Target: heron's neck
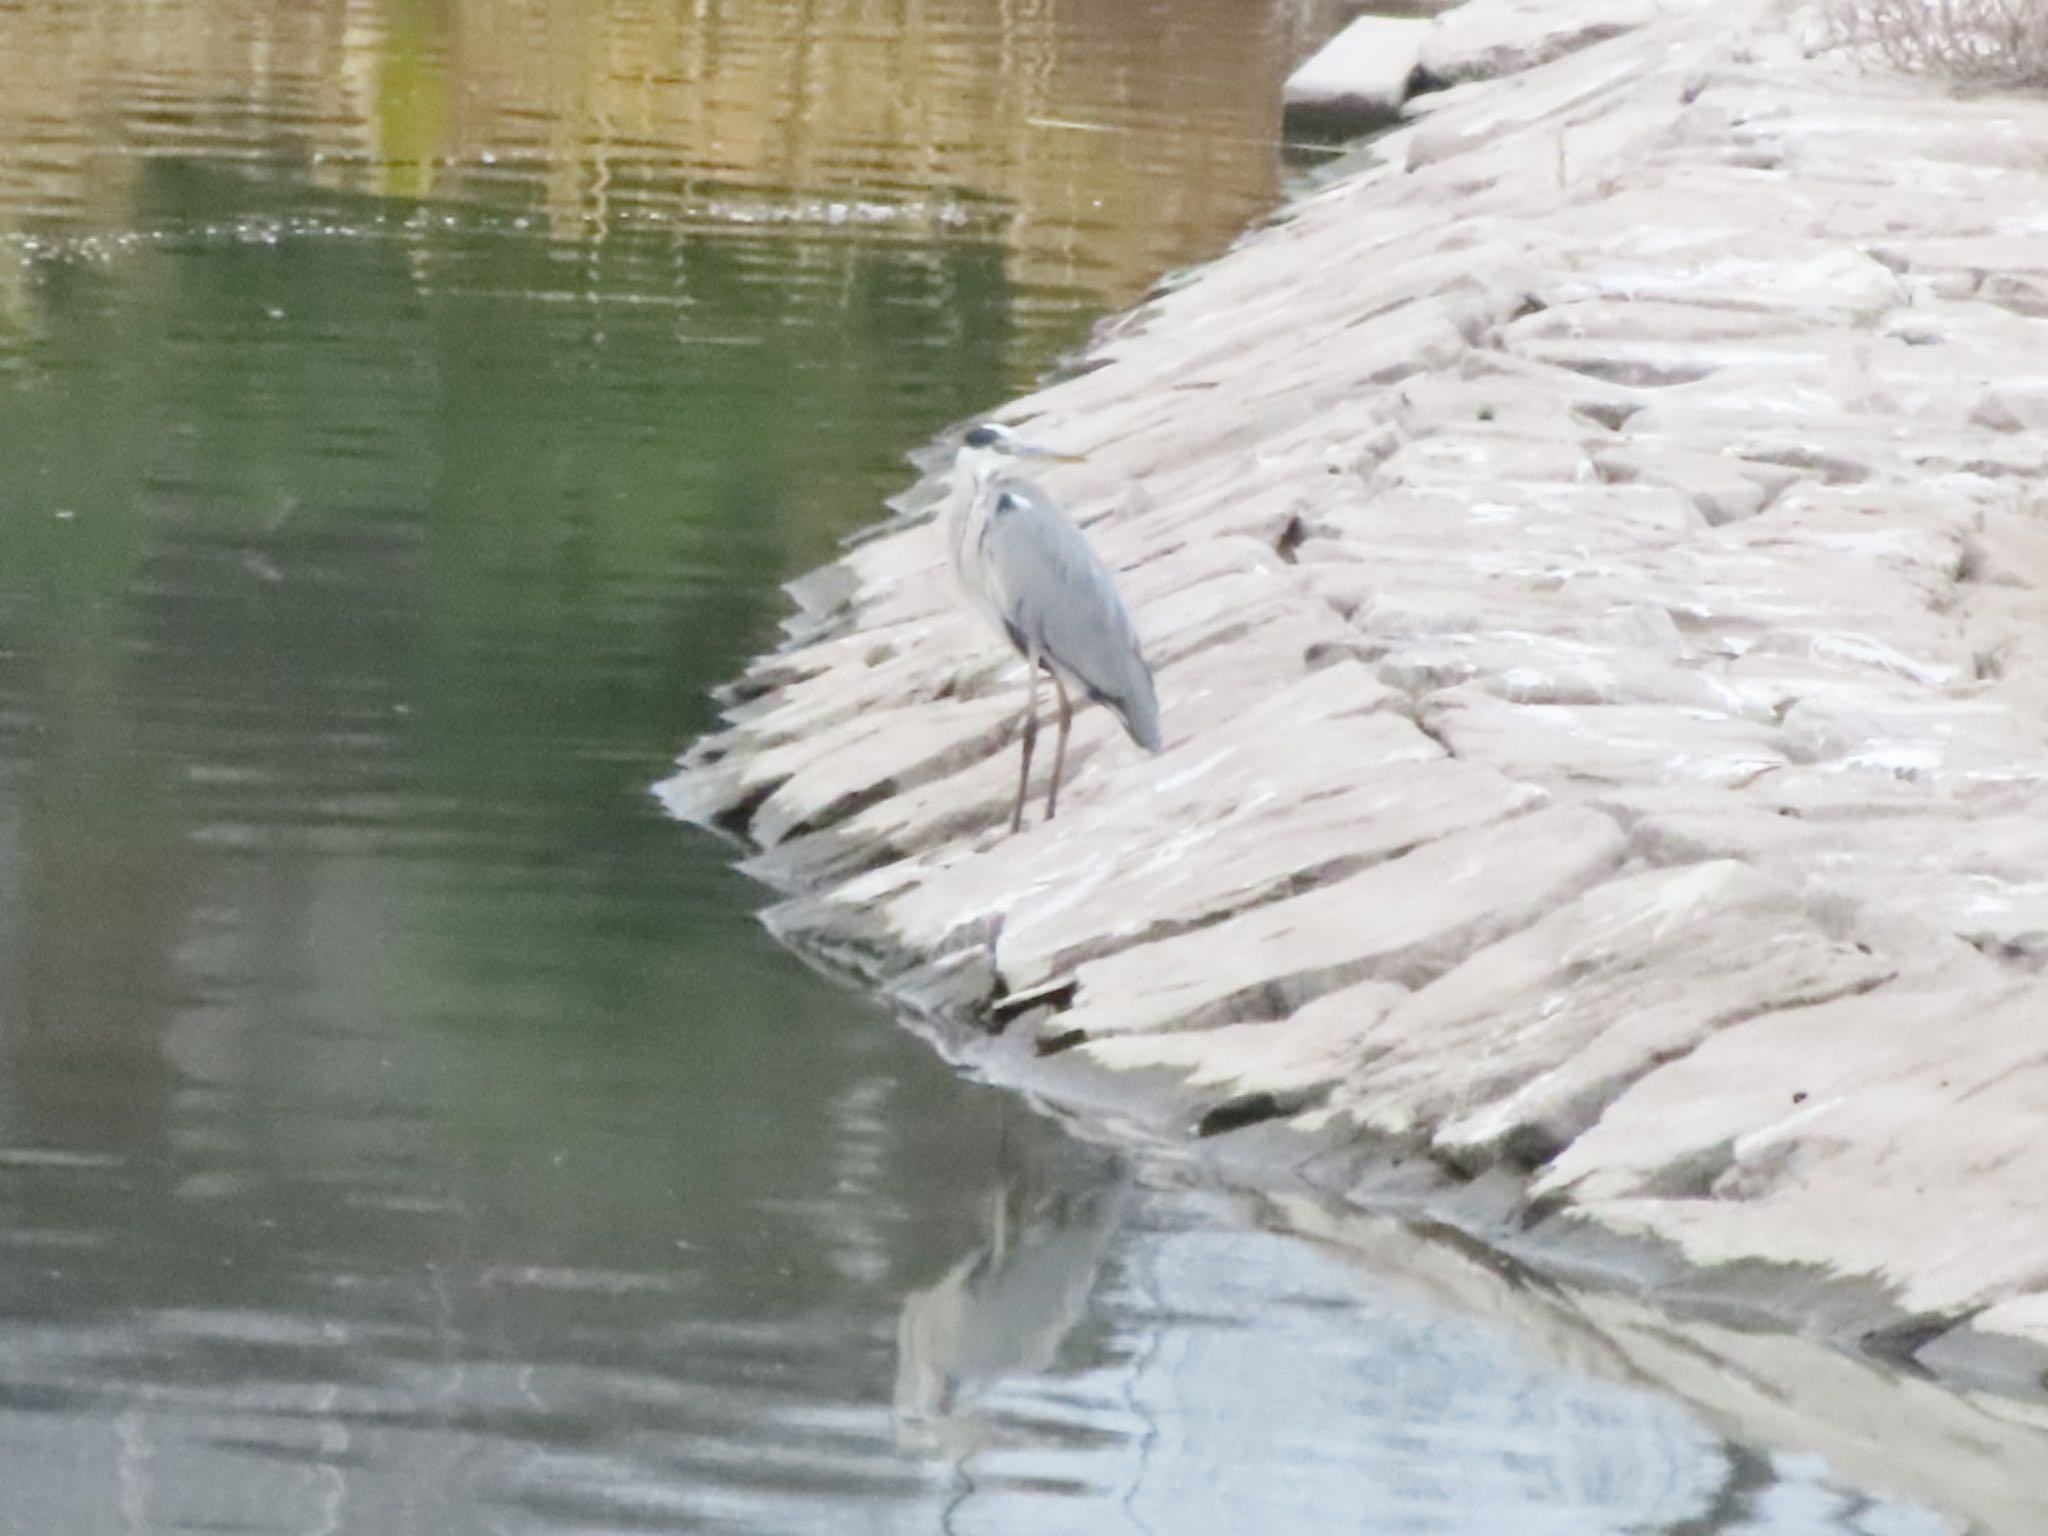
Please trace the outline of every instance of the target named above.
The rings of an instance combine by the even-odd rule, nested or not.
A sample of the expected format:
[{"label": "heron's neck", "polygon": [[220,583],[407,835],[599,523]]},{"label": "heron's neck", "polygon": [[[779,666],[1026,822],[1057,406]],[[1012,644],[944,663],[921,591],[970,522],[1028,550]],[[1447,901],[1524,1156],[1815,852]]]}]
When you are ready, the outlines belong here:
[{"label": "heron's neck", "polygon": [[975,461],[985,456],[962,452],[956,459],[951,472],[947,495],[942,510],[942,523],[950,556],[956,572],[961,572],[967,544],[975,537],[972,525],[976,505],[980,497],[984,467]]},{"label": "heron's neck", "polygon": [[962,483],[971,490],[977,492],[993,480],[1012,468],[1015,462],[1010,456],[991,449],[964,449],[956,459],[956,473],[965,477]]}]

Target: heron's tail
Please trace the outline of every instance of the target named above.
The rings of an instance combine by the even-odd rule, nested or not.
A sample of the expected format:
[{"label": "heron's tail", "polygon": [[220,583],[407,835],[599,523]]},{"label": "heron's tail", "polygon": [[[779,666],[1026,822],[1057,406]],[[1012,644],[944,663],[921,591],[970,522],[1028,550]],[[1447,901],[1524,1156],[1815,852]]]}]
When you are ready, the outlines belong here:
[{"label": "heron's tail", "polygon": [[1148,752],[1158,752],[1161,748],[1159,711],[1153,682],[1148,669],[1140,661],[1123,695],[1105,698],[1135,743]]}]

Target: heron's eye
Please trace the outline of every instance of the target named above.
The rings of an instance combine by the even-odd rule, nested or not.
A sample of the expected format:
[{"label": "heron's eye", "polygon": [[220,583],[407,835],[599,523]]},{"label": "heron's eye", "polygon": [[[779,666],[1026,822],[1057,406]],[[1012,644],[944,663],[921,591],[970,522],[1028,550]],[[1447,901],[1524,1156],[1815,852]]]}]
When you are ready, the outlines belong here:
[{"label": "heron's eye", "polygon": [[991,426],[984,424],[972,428],[963,439],[964,446],[975,449],[989,448],[997,446],[1001,440],[998,430]]}]

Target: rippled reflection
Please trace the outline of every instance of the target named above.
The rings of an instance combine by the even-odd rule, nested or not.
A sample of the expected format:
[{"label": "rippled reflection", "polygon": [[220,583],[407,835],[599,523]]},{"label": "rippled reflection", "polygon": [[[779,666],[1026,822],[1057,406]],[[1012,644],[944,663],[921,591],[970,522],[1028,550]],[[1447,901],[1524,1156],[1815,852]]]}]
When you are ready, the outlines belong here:
[{"label": "rippled reflection", "polygon": [[1046,1190],[1009,1174],[987,1194],[987,1237],[940,1278],[905,1297],[898,1324],[895,1411],[907,1445],[919,1448],[959,1448],[957,1430],[975,1424],[974,1410],[982,1397],[1001,1380],[1046,1372],[1087,1313],[1112,1243],[1124,1221],[1130,1192],[1120,1169],[1096,1168],[1072,1187]]},{"label": "rippled reflection", "polygon": [[59,0],[0,7],[0,58],[35,61],[0,93],[0,220],[132,239],[138,191],[154,161],[194,158],[299,178],[326,190],[512,210],[561,243],[560,290],[581,292],[580,269],[609,237],[628,231],[774,230],[814,252],[855,242],[920,249],[961,230],[997,251],[1019,342],[1005,360],[1012,385],[1043,364],[1052,337],[1072,338],[1076,301],[1096,310],[1132,297],[1162,268],[1219,247],[1272,198],[1278,81],[1337,22],[1339,0],[1004,0],[605,0],[328,0],[285,6],[266,0]]},{"label": "rippled reflection", "polygon": [[1001,1159],[982,1240],[936,1282],[909,1293],[899,1322],[896,1405],[905,1443],[948,1467],[947,1529],[1026,1532],[1065,1517],[1074,1529],[1235,1533],[1256,1525],[1284,1531],[1566,1536],[1651,1532],[1802,1536],[1825,1532],[1929,1536],[1963,1527],[1928,1510],[1862,1496],[1833,1482],[1821,1461],[1725,1443],[1670,1398],[1547,1365],[1492,1326],[1459,1317],[1291,1237],[1259,1231],[1214,1198],[1108,1174],[1065,1145],[1050,1144]]}]

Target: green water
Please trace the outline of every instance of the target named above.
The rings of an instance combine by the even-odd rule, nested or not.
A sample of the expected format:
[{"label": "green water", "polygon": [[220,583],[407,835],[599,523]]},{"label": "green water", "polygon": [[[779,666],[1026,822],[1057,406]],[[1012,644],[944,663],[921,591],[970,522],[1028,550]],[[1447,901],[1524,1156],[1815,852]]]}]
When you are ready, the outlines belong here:
[{"label": "green water", "polygon": [[1815,1470],[1726,1444],[1668,1400],[1546,1368],[1488,1330],[1389,1299],[1366,1274],[1069,1137],[1008,1097],[962,1082],[891,1022],[771,946],[722,844],[663,820],[648,788],[713,716],[706,691],[774,638],[783,581],[825,558],[904,481],[903,453],[1025,384],[1160,269],[1210,253],[1278,194],[1277,79],[1335,19],[1323,6],[923,7],[174,2],[152,8],[0,5],[10,87],[0,105],[0,1531],[47,1536],[119,1531],[1064,1530],[1687,1531],[1725,1505],[1759,1531],[1955,1529],[1938,1517],[1852,1499]]}]

